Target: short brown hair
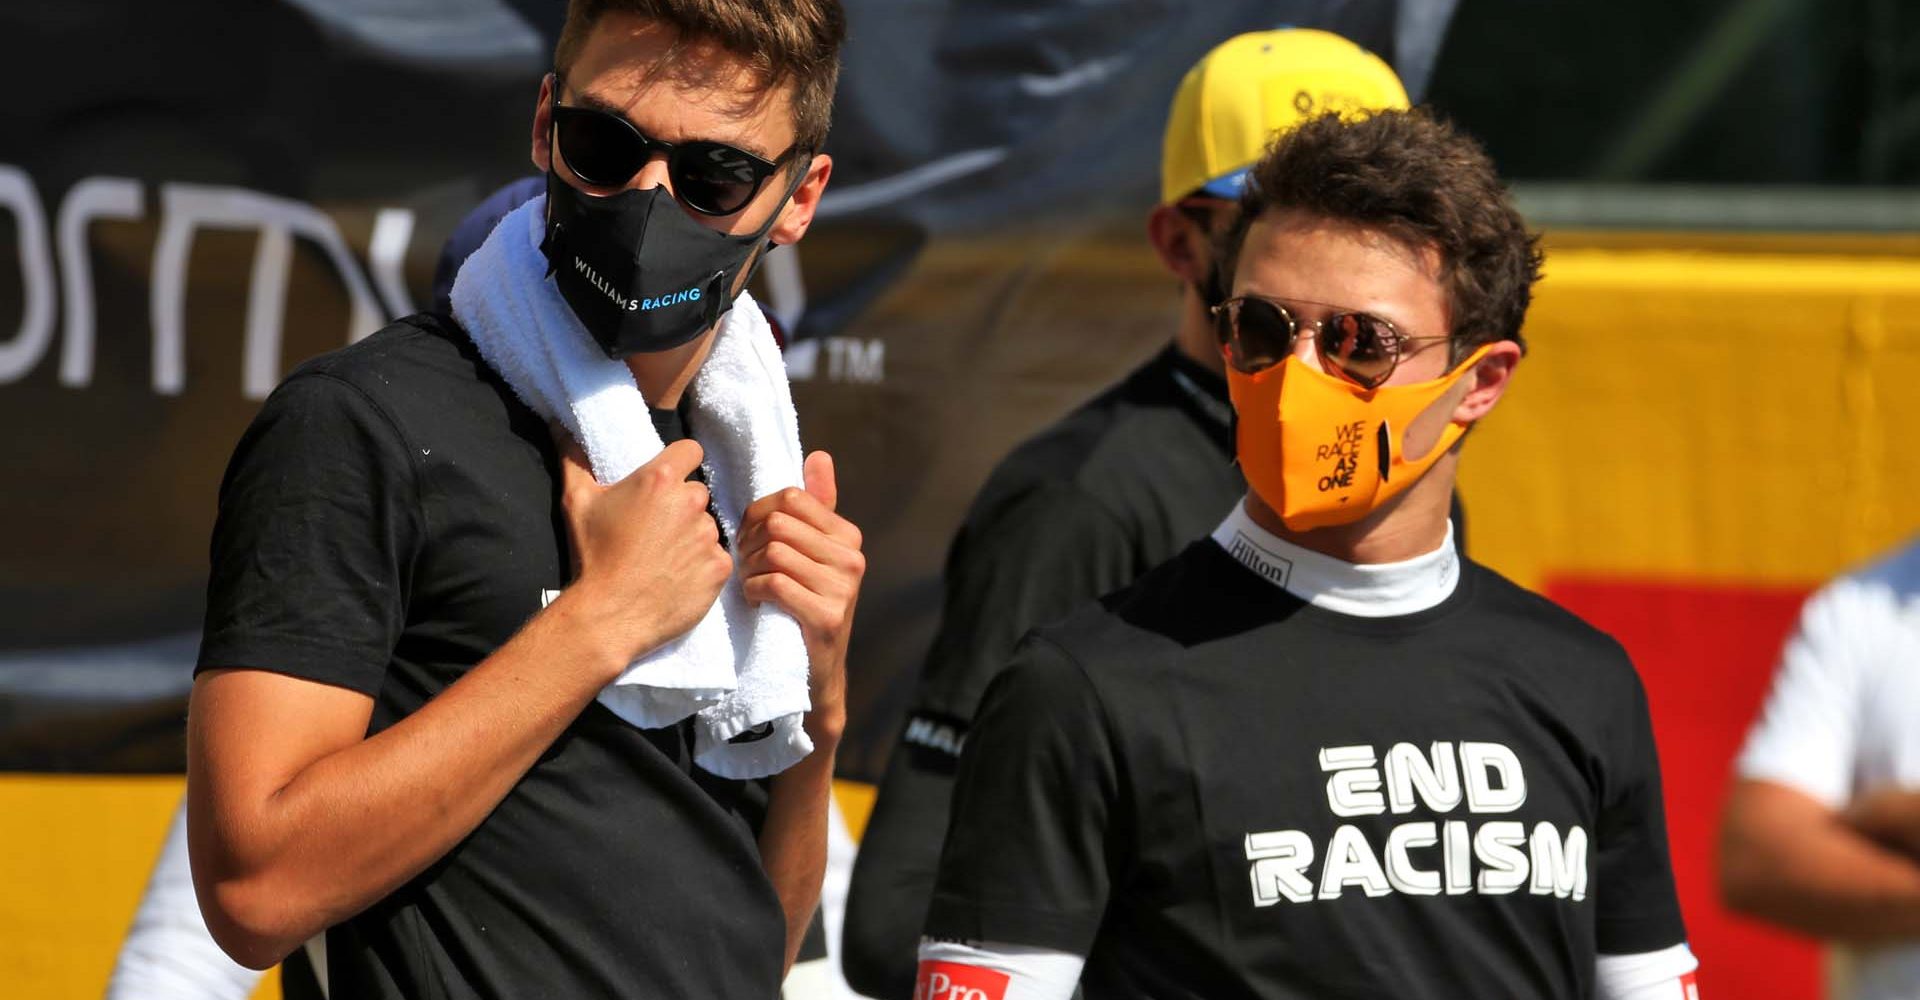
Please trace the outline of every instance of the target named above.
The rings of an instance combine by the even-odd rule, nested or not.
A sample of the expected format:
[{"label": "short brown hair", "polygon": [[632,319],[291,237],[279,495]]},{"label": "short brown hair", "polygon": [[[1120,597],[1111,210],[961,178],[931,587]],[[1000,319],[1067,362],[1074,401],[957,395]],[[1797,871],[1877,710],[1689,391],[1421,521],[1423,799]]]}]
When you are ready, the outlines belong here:
[{"label": "short brown hair", "polygon": [[1327,113],[1282,134],[1252,169],[1234,223],[1222,239],[1222,285],[1230,283],[1246,233],[1254,220],[1269,211],[1297,211],[1374,230],[1410,247],[1437,250],[1450,308],[1453,358],[1456,362],[1481,344],[1510,339],[1525,348],[1521,327],[1543,262],[1536,236],[1528,232],[1486,153],[1474,139],[1422,108],[1407,111],[1383,110],[1355,120]]},{"label": "short brown hair", "polygon": [[793,111],[797,145],[804,150],[816,152],[823,146],[830,126],[832,105],[839,72],[839,51],[845,35],[845,18],[840,0],[570,0],[554,56],[555,70],[564,76],[599,18],[610,12],[628,13],[672,26],[681,35],[667,59],[672,60],[685,40],[707,40],[744,59],[761,77],[762,86],[772,90],[791,80],[794,84]]}]

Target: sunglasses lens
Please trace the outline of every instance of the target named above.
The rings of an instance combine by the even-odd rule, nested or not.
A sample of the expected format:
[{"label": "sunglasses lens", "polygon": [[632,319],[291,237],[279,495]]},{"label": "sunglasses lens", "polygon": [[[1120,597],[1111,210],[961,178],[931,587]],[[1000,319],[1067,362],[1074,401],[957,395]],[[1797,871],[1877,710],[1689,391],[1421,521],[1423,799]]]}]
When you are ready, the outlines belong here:
[{"label": "sunglasses lens", "polygon": [[626,184],[643,166],[647,155],[644,143],[623,121],[602,112],[580,109],[562,108],[556,110],[555,121],[558,147],[569,168],[584,181],[598,186],[617,186]]},{"label": "sunglasses lens", "polygon": [[1259,372],[1280,363],[1291,349],[1295,326],[1291,315],[1282,307],[1262,299],[1235,299],[1228,304],[1228,351],[1230,361],[1238,371],[1250,374]]},{"label": "sunglasses lens", "polygon": [[765,174],[762,163],[733,147],[718,143],[694,142],[676,149],[673,167],[675,190],[682,200],[697,210],[717,215],[730,214],[744,207],[755,195]]},{"label": "sunglasses lens", "polygon": [[1321,325],[1318,345],[1323,360],[1360,385],[1370,388],[1380,385],[1390,376],[1398,360],[1400,339],[1396,330],[1386,321],[1364,313],[1335,313]]}]

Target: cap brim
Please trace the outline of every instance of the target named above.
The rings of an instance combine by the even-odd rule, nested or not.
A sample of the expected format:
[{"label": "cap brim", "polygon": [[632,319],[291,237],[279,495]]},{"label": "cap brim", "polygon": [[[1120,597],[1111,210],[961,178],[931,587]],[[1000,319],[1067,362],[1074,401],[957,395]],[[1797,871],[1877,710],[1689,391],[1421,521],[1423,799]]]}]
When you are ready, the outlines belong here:
[{"label": "cap brim", "polygon": [[1244,168],[1220,176],[1199,187],[1194,193],[1229,200],[1237,200],[1243,194],[1250,169]]}]

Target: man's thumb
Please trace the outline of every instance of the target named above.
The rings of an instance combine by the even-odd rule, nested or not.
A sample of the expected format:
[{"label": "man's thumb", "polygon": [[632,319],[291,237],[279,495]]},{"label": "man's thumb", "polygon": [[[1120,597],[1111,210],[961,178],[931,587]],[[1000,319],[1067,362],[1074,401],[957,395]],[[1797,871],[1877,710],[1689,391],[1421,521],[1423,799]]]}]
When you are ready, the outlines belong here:
[{"label": "man's thumb", "polygon": [[837,487],[834,463],[829,453],[822,451],[816,451],[806,457],[803,467],[805,490],[831,510],[837,509]]}]

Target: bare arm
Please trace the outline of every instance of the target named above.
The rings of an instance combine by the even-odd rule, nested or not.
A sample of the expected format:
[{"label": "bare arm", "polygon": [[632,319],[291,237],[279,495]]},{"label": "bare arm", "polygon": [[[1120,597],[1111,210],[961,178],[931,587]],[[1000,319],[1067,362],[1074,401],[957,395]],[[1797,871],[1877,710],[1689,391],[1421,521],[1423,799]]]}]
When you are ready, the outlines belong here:
[{"label": "bare arm", "polygon": [[1729,908],[1808,934],[1862,945],[1920,939],[1920,865],[1875,843],[1822,803],[1786,786],[1762,780],[1744,779],[1736,782],[1723,819],[1720,865],[1721,893]]},{"label": "bare arm", "polygon": [[834,758],[845,722],[845,655],[865,563],[859,529],[836,513],[837,491],[831,458],[817,451],[805,461],[806,490],[789,489],[754,502],[743,515],[740,546],[744,591],[751,601],[772,601],[799,621],[809,654],[811,707],[804,725],[816,748],[808,757],[775,777],[771,783],[768,813],[759,840],[764,867],[781,900],[788,925],[784,967],[790,969],[818,905],[825,866]]},{"label": "bare arm", "polygon": [[835,749],[814,735],[815,752],[772,779],[768,810],[759,840],[763,867],[780,897],[787,925],[783,970],[791,970],[810,923],[818,908],[826,862],[828,818]]},{"label": "bare arm", "polygon": [[1843,815],[1845,821],[1858,832],[1887,848],[1910,858],[1920,858],[1920,791],[1903,788],[1893,788],[1865,796],[1848,806]]},{"label": "bare arm", "polygon": [[265,969],[315,933],[366,908],[427,867],[475,828],[599,690],[641,653],[687,630],[706,611],[732,567],[705,512],[706,490],[684,479],[701,458],[697,444],[678,442],[628,479],[605,489],[595,484],[576,445],[566,440],[564,500],[579,572],[575,583],[502,647],[411,715],[371,738],[365,736],[373,701],[357,692],[256,669],[207,670],[195,682],[189,721],[189,836],[197,892],[213,937],[240,963]]}]

